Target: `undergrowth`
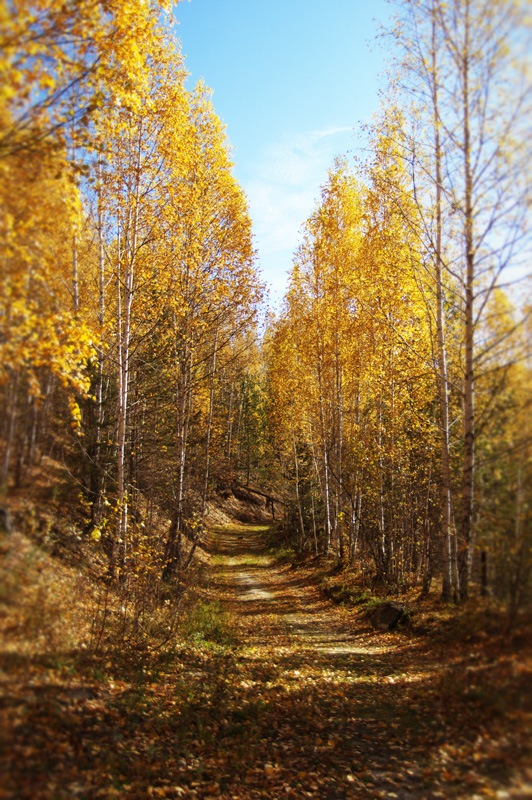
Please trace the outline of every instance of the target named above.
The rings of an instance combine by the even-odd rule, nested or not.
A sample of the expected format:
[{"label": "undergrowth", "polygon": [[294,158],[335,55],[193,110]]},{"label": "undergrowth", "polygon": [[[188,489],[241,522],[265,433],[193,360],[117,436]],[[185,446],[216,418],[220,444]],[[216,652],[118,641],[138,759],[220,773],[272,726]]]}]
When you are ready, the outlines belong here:
[{"label": "undergrowth", "polygon": [[185,642],[203,646],[233,647],[236,641],[231,629],[232,621],[217,603],[203,601],[200,595],[204,569],[196,572],[194,588],[161,583],[157,591],[150,592],[140,581],[133,585],[109,584],[103,572],[90,565],[91,549],[96,550],[98,546],[89,541],[83,544],[85,551],[83,561],[77,568],[51,554],[47,549],[17,531],[0,539],[0,634],[3,644],[3,658],[13,662],[14,657],[55,664],[89,664],[92,671],[98,663],[113,663],[116,657],[118,661],[141,662],[150,653],[161,656]]},{"label": "undergrowth", "polygon": [[234,646],[238,641],[234,633],[230,615],[222,609],[219,602],[206,602],[200,601],[193,605],[187,615],[183,620],[180,627],[180,633],[182,637],[198,644],[203,644],[208,646],[213,644],[228,647]]}]

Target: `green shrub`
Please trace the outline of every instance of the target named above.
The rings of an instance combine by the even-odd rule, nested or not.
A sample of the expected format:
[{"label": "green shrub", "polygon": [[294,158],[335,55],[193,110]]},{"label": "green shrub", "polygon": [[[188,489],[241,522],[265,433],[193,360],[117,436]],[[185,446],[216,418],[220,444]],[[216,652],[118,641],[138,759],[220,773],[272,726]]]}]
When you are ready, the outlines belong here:
[{"label": "green shrub", "polygon": [[364,590],[362,590],[358,587],[352,586],[331,581],[326,581],[323,586],[323,590],[326,596],[334,602],[340,605],[355,606],[365,608],[380,602],[380,598],[375,597]]},{"label": "green shrub", "polygon": [[221,607],[219,603],[205,602],[195,604],[182,622],[181,629],[184,637],[196,643],[214,643],[219,645],[228,646],[236,644],[236,637],[232,629],[230,616]]}]

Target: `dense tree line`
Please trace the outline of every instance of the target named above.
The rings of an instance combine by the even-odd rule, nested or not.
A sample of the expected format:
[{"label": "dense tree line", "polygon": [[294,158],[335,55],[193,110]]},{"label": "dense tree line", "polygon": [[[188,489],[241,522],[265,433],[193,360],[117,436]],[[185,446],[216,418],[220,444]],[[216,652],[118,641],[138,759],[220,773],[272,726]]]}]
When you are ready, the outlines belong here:
[{"label": "dense tree line", "polygon": [[[64,460],[79,483],[86,521],[85,534],[102,543],[108,558],[110,576],[124,579],[137,568],[140,555],[150,550],[149,561],[169,579],[189,563],[202,526],[212,485],[230,479],[244,440],[243,411],[250,378],[249,354],[254,345],[254,324],[263,289],[256,273],[250,221],[244,196],[233,176],[228,143],[205,86],[186,89],[184,65],[176,42],[172,41],[160,4],[24,4],[4,15],[2,37],[5,44],[1,184],[2,228],[2,484],[23,484],[28,469],[45,454]],[[154,535],[166,524],[166,539]]]},{"label": "dense tree line", "polygon": [[204,85],[189,91],[179,45],[170,35],[165,2],[36,2],[5,3],[0,11],[0,125],[1,271],[0,320],[1,483],[5,489],[24,484],[32,466],[46,455],[63,460],[79,485],[85,536],[101,544],[112,580],[132,579],[144,563],[146,579],[175,579],[191,562],[212,494],[237,479],[257,483],[266,475],[288,499],[285,526],[296,548],[332,557],[340,567],[361,571],[363,580],[398,591],[439,581],[443,600],[466,600],[472,580],[508,599],[513,610],[523,601],[530,572],[530,316],[522,295],[508,281],[531,252],[527,231],[527,108],[524,12],[517,0],[406,0],[398,4],[397,24],[391,32],[395,55],[387,103],[369,134],[370,154],[364,163],[334,162],[295,256],[282,313],[267,325],[262,348],[257,345],[257,319],[262,299],[245,196],[233,176],[229,145]]},{"label": "dense tree line", "polygon": [[332,552],[340,564],[365,565],[375,581],[397,589],[419,584],[427,591],[434,577],[442,579],[442,599],[466,600],[472,575],[486,593],[490,587],[508,599],[513,609],[522,599],[530,574],[530,327],[525,284],[511,286],[512,266],[525,264],[530,250],[526,219],[529,191],[526,175],[527,108],[525,24],[521,5],[493,0],[411,0],[401,3],[392,36],[395,53],[388,103],[370,134],[372,154],[355,176],[347,164],[338,162],[330,172],[317,208],[306,223],[304,241],[295,256],[284,313],[269,335],[269,378],[272,389],[271,415],[280,459],[293,484],[293,523],[300,547]]}]

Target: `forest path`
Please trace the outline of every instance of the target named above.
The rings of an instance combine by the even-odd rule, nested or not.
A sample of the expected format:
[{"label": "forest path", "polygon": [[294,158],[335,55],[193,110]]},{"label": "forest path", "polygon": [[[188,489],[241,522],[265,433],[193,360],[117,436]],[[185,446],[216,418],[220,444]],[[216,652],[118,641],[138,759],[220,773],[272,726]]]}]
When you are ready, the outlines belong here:
[{"label": "forest path", "polygon": [[[319,800],[369,800],[373,798],[483,800],[532,798],[532,760],[526,750],[530,726],[530,670],[525,657],[500,639],[441,637],[438,641],[408,633],[377,633],[352,609],[335,606],[323,598],[310,569],[280,565],[266,552],[266,528],[233,525],[212,531],[208,544],[210,564],[198,560],[197,586],[183,603],[177,637],[164,646],[147,647],[140,630],[126,638],[119,614],[110,610],[103,649],[64,647],[66,619],[60,616],[57,640],[38,638],[31,649],[0,647],[0,798],[8,800],[144,800],[161,797],[233,800],[312,798]],[[142,621],[155,627],[148,644],[157,643],[167,632],[148,616]],[[63,590],[55,587],[53,613]],[[36,627],[47,616],[31,618]],[[34,616],[38,606],[28,606]]]},{"label": "forest path", "polygon": [[232,776],[225,776],[223,796],[238,798],[270,797],[361,798],[397,798],[404,800],[447,798],[528,797],[521,788],[511,789],[512,748],[490,703],[484,708],[464,697],[460,682],[463,670],[470,669],[462,651],[454,656],[410,634],[375,632],[353,611],[329,604],[303,570],[277,565],[264,549],[264,529],[247,526],[219,528],[210,540],[214,561],[211,590],[231,615],[240,644],[230,671],[231,692],[224,694],[222,722],[217,728],[217,748],[230,759]]}]

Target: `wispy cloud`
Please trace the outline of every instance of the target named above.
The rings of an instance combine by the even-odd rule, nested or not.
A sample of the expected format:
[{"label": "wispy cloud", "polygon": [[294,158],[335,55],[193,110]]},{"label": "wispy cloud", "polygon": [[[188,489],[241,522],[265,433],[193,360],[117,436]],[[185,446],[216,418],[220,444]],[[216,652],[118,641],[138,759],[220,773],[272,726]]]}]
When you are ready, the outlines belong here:
[{"label": "wispy cloud", "polygon": [[267,145],[255,163],[245,187],[248,196],[261,263],[265,279],[271,284],[273,292],[278,295],[283,292],[286,281],[286,272],[290,268],[293,253],[299,243],[301,227],[312,211],[319,195],[320,186],[325,182],[328,170],[335,156],[346,152],[351,143],[352,127],[339,126],[301,133],[291,134]]},{"label": "wispy cloud", "polygon": [[334,150],[334,145],[339,135],[349,132],[351,128],[340,127],[319,131],[315,131],[304,134],[295,134],[273,143],[266,147],[262,164],[260,166],[260,174],[262,178],[285,187],[300,186],[316,179],[318,175],[329,160]]}]

